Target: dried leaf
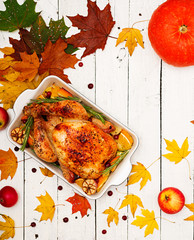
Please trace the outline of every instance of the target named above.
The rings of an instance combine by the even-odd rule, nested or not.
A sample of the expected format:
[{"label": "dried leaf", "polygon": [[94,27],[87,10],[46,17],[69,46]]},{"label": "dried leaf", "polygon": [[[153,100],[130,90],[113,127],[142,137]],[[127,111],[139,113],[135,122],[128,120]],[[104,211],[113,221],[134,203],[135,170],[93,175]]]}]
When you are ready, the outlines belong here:
[{"label": "dried leaf", "polygon": [[119,36],[116,43],[116,46],[122,42],[126,40],[126,42],[125,46],[128,47],[128,50],[130,54],[131,57],[134,51],[135,47],[137,47],[137,43],[143,48],[144,48],[143,37],[140,30],[139,29],[131,28],[124,28],[119,34]]},{"label": "dried leaf", "polygon": [[87,213],[88,209],[91,209],[91,205],[90,204],[86,198],[81,196],[76,193],[75,194],[74,196],[67,199],[66,201],[70,202],[72,205],[72,214],[76,213],[76,212],[80,211],[82,217],[83,217],[88,214]]},{"label": "dried leaf", "polygon": [[78,61],[78,60],[75,55],[68,54],[64,51],[67,47],[67,43],[66,43],[60,38],[53,44],[49,39],[46,45],[44,51],[42,54],[42,62],[39,69],[39,74],[42,74],[47,71],[49,72],[49,75],[55,75],[61,78],[66,82],[68,83],[70,82],[67,75],[63,74],[63,69],[70,68],[74,68],[74,66]]},{"label": "dried leaf", "polygon": [[123,200],[121,205],[119,209],[120,209],[127,206],[128,205],[130,205],[131,212],[134,218],[134,216],[138,205],[139,206],[143,208],[143,205],[141,199],[137,196],[133,194],[128,194],[130,195],[126,195],[124,200]]},{"label": "dried leaf", "polygon": [[38,72],[38,69],[40,65],[39,59],[35,51],[32,55],[28,55],[26,52],[22,53],[21,51],[20,55],[22,60],[23,61],[15,63],[13,67],[17,72],[20,72],[20,74],[18,78],[17,77],[17,81],[23,81],[27,80],[32,81],[35,77]]},{"label": "dried leaf", "polygon": [[192,120],[191,123],[194,124],[194,120]]},{"label": "dried leaf", "polygon": [[2,214],[0,214],[5,221],[5,222],[0,221],[0,231],[5,231],[1,234],[3,235],[0,235],[0,240],[6,240],[4,239],[14,238],[15,234],[15,224],[14,220],[10,217],[6,215]]},{"label": "dried leaf", "polygon": [[77,15],[73,17],[68,17],[71,21],[73,26],[76,27],[81,30],[81,32],[72,36],[66,41],[71,44],[75,47],[84,47],[86,48],[84,52],[82,57],[84,57],[96,51],[96,49],[104,49],[108,37],[115,23],[113,20],[110,9],[110,4],[108,3],[104,9],[100,10],[96,3],[89,0],[87,5],[88,9],[88,16],[84,17],[84,16]]},{"label": "dried leaf", "polygon": [[55,174],[48,169],[49,168],[44,168],[40,167],[40,169],[43,175],[47,177],[51,177]]},{"label": "dried leaf", "polygon": [[12,180],[16,172],[18,164],[17,159],[17,158],[11,149],[7,150],[9,151],[0,150],[0,166],[1,174],[1,178],[0,180],[6,179],[10,176]]},{"label": "dried leaf", "polygon": [[23,4],[21,5],[17,3],[17,0],[8,0],[4,2],[6,9],[5,11],[0,11],[0,30],[8,31],[11,32],[17,29],[23,28],[24,27],[28,27],[35,21],[39,14],[35,12],[35,8],[36,4],[33,0],[25,0]]},{"label": "dried leaf", "polygon": [[[1,99],[0,103],[3,103],[3,107],[6,109],[12,108],[14,103],[17,98],[24,90],[29,89],[35,89],[40,83],[41,78],[37,78],[39,79],[34,79],[33,81],[29,82],[28,81],[24,82],[18,81],[14,81],[14,85],[12,82],[4,81],[0,81],[0,84],[3,86],[0,86],[0,99]],[[49,73],[44,73],[47,74]]]},{"label": "dried leaf", "polygon": [[[192,212],[194,212],[194,203],[190,203],[192,204],[185,204],[186,207]],[[190,221],[194,221],[194,215],[191,215],[191,216],[183,220]]]},{"label": "dried leaf", "polygon": [[107,221],[109,227],[110,227],[110,223],[114,221],[116,225],[118,225],[119,217],[118,216],[118,212],[111,207],[110,206],[108,210],[107,208],[103,213],[104,214],[108,214]]},{"label": "dried leaf", "polygon": [[167,145],[166,150],[170,151],[172,153],[164,154],[163,156],[172,162],[176,163],[175,164],[179,163],[182,159],[186,158],[190,153],[192,151],[188,151],[189,146],[188,142],[188,138],[186,138],[181,147],[181,149],[178,145],[177,143],[173,138],[172,142],[168,141],[170,140],[164,139]]},{"label": "dried leaf", "polygon": [[15,52],[14,48],[10,47],[3,47],[5,48],[0,48],[0,51],[6,55],[10,55],[14,53]]},{"label": "dried leaf", "polygon": [[141,210],[143,217],[141,216],[136,216],[136,219],[130,224],[140,227],[141,230],[144,226],[146,226],[145,233],[144,237],[145,237],[150,234],[153,234],[154,229],[160,230],[159,229],[159,228],[158,224],[155,219],[155,215],[154,211],[150,212],[149,210],[145,209],[141,209]]},{"label": "dried leaf", "polygon": [[11,67],[10,67],[7,69],[3,71],[5,72],[1,71],[0,70],[1,80],[6,80],[10,82],[12,82],[17,81],[15,80],[19,77],[20,73],[16,71]]},{"label": "dried leaf", "polygon": [[132,165],[132,169],[131,174],[129,178],[129,180],[127,184],[128,185],[129,185],[139,182],[141,179],[140,186],[140,190],[145,186],[148,180],[152,181],[151,180],[151,175],[148,170],[144,167],[144,165],[138,162],[137,161],[137,165]]},{"label": "dried leaf", "polygon": [[49,195],[47,191],[44,197],[43,195],[42,195],[38,197],[35,197],[39,200],[40,204],[36,209],[33,210],[43,213],[42,214],[42,215],[40,219],[40,221],[46,220],[46,222],[49,218],[50,219],[52,223],[52,221],[55,211],[55,204],[53,200],[50,195]]},{"label": "dried leaf", "polygon": [[16,63],[12,57],[8,56],[4,57],[6,58],[1,58],[0,61],[0,70],[4,70],[10,67],[11,66],[12,66]]}]

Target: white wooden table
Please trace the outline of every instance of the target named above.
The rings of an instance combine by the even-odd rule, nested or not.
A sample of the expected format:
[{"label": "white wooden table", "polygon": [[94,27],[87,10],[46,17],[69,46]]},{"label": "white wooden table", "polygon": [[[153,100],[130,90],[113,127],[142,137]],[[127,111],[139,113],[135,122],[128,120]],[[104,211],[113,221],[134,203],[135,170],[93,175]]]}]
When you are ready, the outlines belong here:
[{"label": "white wooden table", "polygon": [[[151,47],[147,33],[148,22],[138,23],[138,28],[142,30],[145,46],[145,50],[138,46],[131,58],[122,44],[115,48],[116,40],[109,37],[104,51],[99,50],[95,53],[83,59],[83,67],[76,65],[76,69],[65,70],[75,88],[120,121],[135,131],[139,138],[139,146],[132,158],[132,163],[140,162],[148,166],[159,157],[161,159],[149,168],[153,180],[140,191],[139,183],[126,187],[127,179],[121,186],[109,188],[114,193],[111,197],[106,193],[98,200],[90,202],[92,210],[88,210],[88,215],[82,218],[79,212],[72,215],[71,204],[64,200],[74,195],[73,189],[63,181],[55,176],[51,178],[47,178],[40,184],[44,177],[39,170],[40,166],[33,158],[19,163],[17,172],[13,179],[4,180],[0,182],[0,188],[6,185],[12,185],[19,193],[19,202],[10,209],[0,206],[0,213],[11,216],[14,220],[16,226],[27,226],[35,221],[37,227],[16,228],[14,240],[31,240],[35,239],[46,240],[76,240],[80,239],[91,240],[95,239],[100,240],[140,240],[144,239],[144,230],[130,224],[134,220],[129,207],[119,210],[119,224],[111,223],[109,228],[106,221],[107,215],[101,213],[110,206],[117,209],[126,194],[133,193],[141,198],[145,209],[154,210],[156,217],[163,217],[176,222],[174,224],[162,219],[158,218],[159,230],[154,230],[153,235],[149,235],[145,239],[160,240],[190,240],[194,239],[192,222],[182,220],[193,214],[185,207],[180,213],[173,215],[168,215],[160,211],[157,201],[157,196],[163,188],[171,186],[179,188],[185,195],[186,203],[193,203],[193,177],[189,180],[187,162],[183,161],[176,165],[160,155],[167,153],[164,138],[171,140],[175,139],[180,146],[188,136],[190,154],[188,157],[193,171],[194,147],[194,126],[190,122],[194,117],[194,67],[178,68],[168,65],[160,60]],[[116,23],[111,35],[117,37],[122,28],[129,27],[135,22],[150,19],[152,12],[165,0],[109,0],[113,17]],[[42,11],[42,15],[48,24],[50,18],[57,19],[67,15],[72,16],[78,14],[87,15],[87,0],[38,0],[36,10]],[[39,204],[36,196],[45,195],[45,190],[51,195],[55,203],[64,203],[66,206],[58,206],[52,222],[48,221],[39,222],[41,214],[34,210]],[[22,153],[14,150],[14,146],[8,142],[6,131],[0,131],[0,148],[7,151],[11,147],[18,159],[29,158]],[[17,32],[10,33],[0,32],[1,47],[8,46],[8,36],[18,38]],[[108,0],[98,0],[97,4],[102,9],[107,4]],[[4,9],[3,1],[0,1],[0,10]],[[12,119],[15,114],[10,109],[9,114]],[[88,88],[89,83],[95,84],[93,89]],[[66,224],[62,219],[66,217],[70,220]],[[135,215],[141,215],[140,207]],[[70,21],[65,18],[66,24],[70,26]],[[127,220],[122,219],[123,215],[127,215]],[[62,186],[63,190],[58,190],[58,186]],[[107,230],[106,235],[101,232]],[[36,172],[31,171],[36,168]]]}]

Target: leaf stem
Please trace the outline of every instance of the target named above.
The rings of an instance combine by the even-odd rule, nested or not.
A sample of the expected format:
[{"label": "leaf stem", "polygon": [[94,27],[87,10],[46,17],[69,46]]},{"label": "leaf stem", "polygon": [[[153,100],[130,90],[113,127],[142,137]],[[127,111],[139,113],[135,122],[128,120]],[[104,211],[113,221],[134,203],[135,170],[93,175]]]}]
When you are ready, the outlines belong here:
[{"label": "leaf stem", "polygon": [[56,204],[55,207],[58,206],[65,206],[65,204]]},{"label": "leaf stem", "polygon": [[45,178],[39,183],[42,184],[44,180],[45,180],[47,176],[43,177]]},{"label": "leaf stem", "polygon": [[17,163],[31,159],[31,158],[32,157],[21,160],[17,161]]},{"label": "leaf stem", "polygon": [[191,181],[191,172],[189,160],[187,158],[183,158],[187,161],[189,169],[189,178]]},{"label": "leaf stem", "polygon": [[131,28],[133,28],[134,25],[138,23],[149,21],[151,20],[140,20],[142,21],[138,21],[134,23],[133,24]]},{"label": "leaf stem", "polygon": [[150,168],[152,165],[160,159],[160,157],[158,158],[147,167],[146,169]]},{"label": "leaf stem", "polygon": [[112,36],[109,35],[108,37],[112,38],[117,40],[119,38]]},{"label": "leaf stem", "polygon": [[158,219],[159,218],[167,221],[173,223],[176,223],[163,217],[157,217],[154,219]]}]

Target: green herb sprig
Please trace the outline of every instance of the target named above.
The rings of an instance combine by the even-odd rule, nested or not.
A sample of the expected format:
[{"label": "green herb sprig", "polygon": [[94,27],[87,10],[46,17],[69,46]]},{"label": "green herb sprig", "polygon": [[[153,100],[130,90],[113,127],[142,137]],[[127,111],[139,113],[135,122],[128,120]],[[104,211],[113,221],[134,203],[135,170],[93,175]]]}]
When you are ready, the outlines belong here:
[{"label": "green herb sprig", "polygon": [[82,104],[82,105],[88,113],[100,120],[101,120],[102,123],[105,124],[105,116],[101,113],[96,111],[90,107],[86,105]]},{"label": "green herb sprig", "polygon": [[19,149],[22,151],[24,151],[25,148],[30,134],[30,131],[33,125],[34,120],[32,116],[29,116],[25,125],[22,129],[23,130],[25,130],[24,140],[21,148]]},{"label": "green herb sprig", "polygon": [[118,166],[118,165],[125,157],[129,152],[129,150],[125,150],[127,151],[122,152],[119,157],[119,158],[115,160],[113,164],[109,167],[105,169],[104,170],[103,172],[102,170],[102,175],[105,175],[110,173],[112,169],[116,166]]}]

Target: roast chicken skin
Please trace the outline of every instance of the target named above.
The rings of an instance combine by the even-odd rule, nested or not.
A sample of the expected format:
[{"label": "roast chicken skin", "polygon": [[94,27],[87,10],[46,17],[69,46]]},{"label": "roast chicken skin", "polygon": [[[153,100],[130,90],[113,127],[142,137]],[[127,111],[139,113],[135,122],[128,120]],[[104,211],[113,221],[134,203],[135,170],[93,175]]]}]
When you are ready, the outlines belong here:
[{"label": "roast chicken skin", "polygon": [[[115,157],[117,150],[117,145],[112,137],[99,127],[101,125],[88,121],[89,117],[84,107],[78,102],[70,100],[64,100],[64,101],[53,103],[44,103],[38,104],[34,103],[29,106],[24,107],[23,111],[25,115],[34,117],[34,151],[38,157],[47,162],[54,162],[58,161],[61,167],[64,176],[69,182],[73,182],[73,175],[76,174],[83,178],[90,178],[95,179],[99,177],[105,168],[105,163]],[[107,127],[111,127],[109,123]]]},{"label": "roast chicken skin", "polygon": [[112,137],[97,126],[91,122],[83,120],[78,120],[73,122],[65,122],[57,125],[53,131],[53,143],[59,160],[62,165],[64,165],[73,172],[83,178],[90,178],[95,179],[99,177],[102,173],[105,168],[106,162],[114,157],[117,151],[117,145]]}]

